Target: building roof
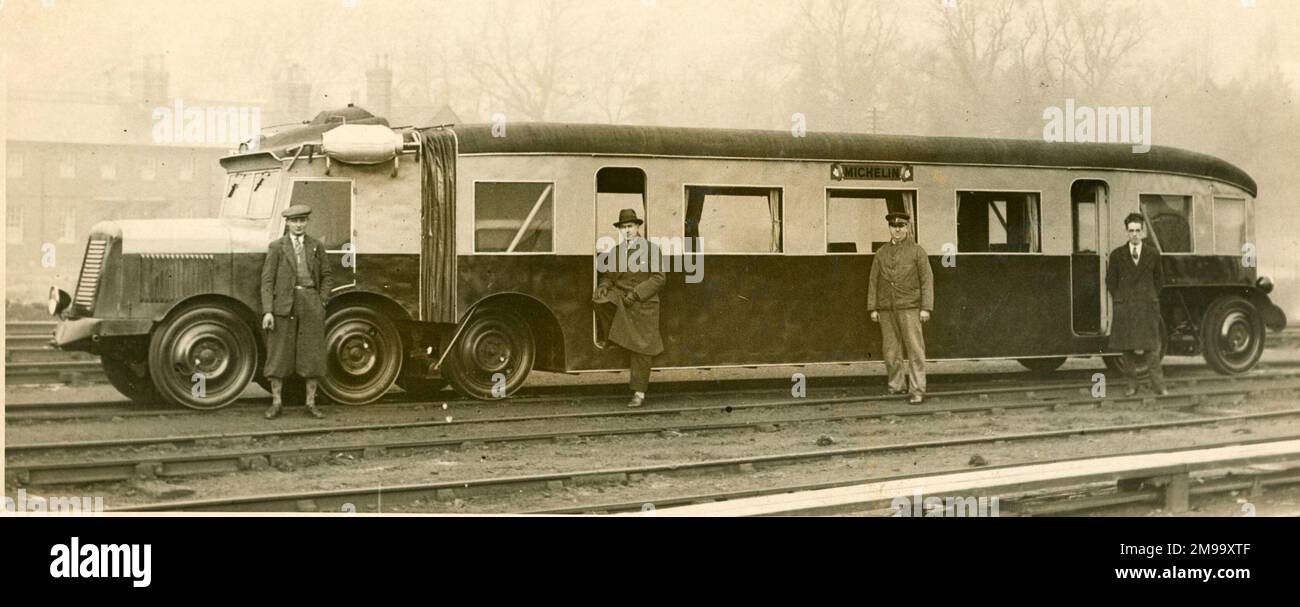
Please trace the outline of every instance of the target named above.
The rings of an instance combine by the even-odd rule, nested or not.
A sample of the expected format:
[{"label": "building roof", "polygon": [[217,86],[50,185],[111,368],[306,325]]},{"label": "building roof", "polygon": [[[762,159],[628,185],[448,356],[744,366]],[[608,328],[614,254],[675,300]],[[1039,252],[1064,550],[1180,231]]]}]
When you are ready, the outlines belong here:
[{"label": "building roof", "polygon": [[906,136],[808,132],[805,137],[796,137],[787,131],[771,131],[545,123],[507,123],[505,137],[494,137],[491,123],[454,126],[460,154],[522,154],[529,153],[711,157],[758,159],[784,159],[1004,166],[1020,166],[1130,170],[1189,175],[1221,181],[1239,187],[1254,196],[1258,185],[1245,171],[1216,157],[1172,147],[1154,146],[1146,153],[1134,153],[1130,144],[1072,143],[983,138]]}]

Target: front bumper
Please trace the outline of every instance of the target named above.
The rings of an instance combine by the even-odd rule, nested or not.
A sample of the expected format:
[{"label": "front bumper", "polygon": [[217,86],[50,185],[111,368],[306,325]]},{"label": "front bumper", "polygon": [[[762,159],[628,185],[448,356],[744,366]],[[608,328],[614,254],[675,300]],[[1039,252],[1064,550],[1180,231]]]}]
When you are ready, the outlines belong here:
[{"label": "front bumper", "polygon": [[153,323],[150,319],[113,319],[79,318],[77,319],[60,319],[56,325],[51,343],[56,348],[68,350],[93,351],[97,342],[107,337],[148,336]]}]

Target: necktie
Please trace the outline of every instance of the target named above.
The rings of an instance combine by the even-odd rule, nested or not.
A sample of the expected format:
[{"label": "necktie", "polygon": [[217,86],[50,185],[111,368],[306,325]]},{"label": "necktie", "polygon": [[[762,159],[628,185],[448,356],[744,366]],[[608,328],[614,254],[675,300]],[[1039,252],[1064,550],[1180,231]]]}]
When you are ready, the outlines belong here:
[{"label": "necktie", "polygon": [[293,238],[294,247],[298,264],[301,267],[305,267],[306,261],[305,261],[302,242],[299,238]]}]

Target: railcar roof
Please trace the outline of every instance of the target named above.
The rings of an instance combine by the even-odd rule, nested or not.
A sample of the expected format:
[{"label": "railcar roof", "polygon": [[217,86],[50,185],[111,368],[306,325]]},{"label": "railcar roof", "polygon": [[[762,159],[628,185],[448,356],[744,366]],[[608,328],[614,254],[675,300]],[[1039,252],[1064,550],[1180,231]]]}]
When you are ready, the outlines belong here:
[{"label": "railcar roof", "polygon": [[454,125],[460,153],[530,153],[631,155],[898,162],[922,164],[994,165],[1133,170],[1190,175],[1217,180],[1243,188],[1253,196],[1258,192],[1256,182],[1242,169],[1215,157],[1174,147],[1154,146],[1146,153],[1133,153],[1131,144],[1053,143],[1041,141],[981,138],[905,136],[808,132],[805,137],[794,137],[787,131],[714,129],[551,123],[507,123],[505,137],[494,137],[491,124]]}]

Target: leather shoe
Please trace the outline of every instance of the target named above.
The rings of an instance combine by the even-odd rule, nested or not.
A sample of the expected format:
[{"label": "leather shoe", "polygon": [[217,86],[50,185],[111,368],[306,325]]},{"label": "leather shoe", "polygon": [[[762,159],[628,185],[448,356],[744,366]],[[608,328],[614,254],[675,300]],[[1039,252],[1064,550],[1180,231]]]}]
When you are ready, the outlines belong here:
[{"label": "leather shoe", "polygon": [[913,394],[909,399],[908,403],[914,405],[918,405],[924,403],[924,398],[922,394]]},{"label": "leather shoe", "polygon": [[325,415],[316,407],[314,403],[307,403],[306,406],[308,412],[313,418],[318,419],[324,419]]},{"label": "leather shoe", "polygon": [[1155,392],[1160,396],[1167,396],[1170,394],[1169,393],[1168,389],[1164,388],[1160,388]]},{"label": "leather shoe", "polygon": [[1125,395],[1127,397],[1131,397],[1137,395],[1137,388],[1133,387],[1126,388]]},{"label": "leather shoe", "polygon": [[272,420],[276,418],[280,415],[281,408],[280,404],[276,403],[271,405],[269,409],[265,412],[264,417],[268,420]]},{"label": "leather shoe", "polygon": [[629,408],[637,408],[641,407],[644,403],[644,397],[638,396],[634,394],[631,399],[626,406]]}]

